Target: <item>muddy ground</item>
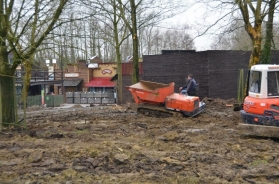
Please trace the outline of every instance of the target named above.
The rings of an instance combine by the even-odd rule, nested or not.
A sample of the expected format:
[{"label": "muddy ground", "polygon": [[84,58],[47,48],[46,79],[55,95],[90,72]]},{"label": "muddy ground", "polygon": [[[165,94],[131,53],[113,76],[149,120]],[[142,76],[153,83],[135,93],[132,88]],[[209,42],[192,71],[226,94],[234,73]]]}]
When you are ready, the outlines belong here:
[{"label": "muddy ground", "polygon": [[65,184],[88,183],[104,184],[109,183],[164,183],[168,184],[185,183],[193,184],[200,183],[279,183],[279,141],[273,139],[249,137],[242,135],[238,128],[238,124],[242,122],[238,112],[234,112],[231,107],[225,105],[233,102],[217,99],[210,101],[206,99],[207,107],[205,112],[194,118],[183,118],[179,117],[167,118],[161,118],[147,117],[136,113],[136,104],[128,104],[121,106],[109,106],[81,107],[77,105],[71,108],[59,109],[49,109],[30,108],[27,113],[27,130],[16,130],[12,127],[0,133],[0,183],[18,183],[32,184],[57,183]]}]

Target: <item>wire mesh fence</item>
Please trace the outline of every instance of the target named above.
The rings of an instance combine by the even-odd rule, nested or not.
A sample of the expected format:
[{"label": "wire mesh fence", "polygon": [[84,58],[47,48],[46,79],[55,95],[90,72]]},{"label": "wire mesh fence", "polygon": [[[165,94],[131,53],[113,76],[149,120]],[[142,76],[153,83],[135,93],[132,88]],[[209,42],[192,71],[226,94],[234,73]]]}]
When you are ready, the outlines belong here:
[{"label": "wire mesh fence", "polygon": [[[45,94],[44,99],[42,103],[42,96],[40,95],[37,95],[33,96],[27,96],[26,101],[26,103],[27,107],[36,106],[41,106],[43,102],[47,107],[57,107],[64,103],[64,96],[62,95],[46,95]],[[17,106],[20,108],[24,107],[23,106],[22,99],[21,101],[22,96],[21,95],[17,95],[16,100]]]}]

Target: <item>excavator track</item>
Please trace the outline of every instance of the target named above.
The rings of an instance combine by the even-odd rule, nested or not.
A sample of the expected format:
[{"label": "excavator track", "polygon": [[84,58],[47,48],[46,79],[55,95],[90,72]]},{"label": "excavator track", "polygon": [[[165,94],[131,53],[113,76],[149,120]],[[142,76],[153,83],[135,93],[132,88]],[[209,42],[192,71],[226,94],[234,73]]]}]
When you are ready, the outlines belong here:
[{"label": "excavator track", "polygon": [[146,116],[160,118],[177,117],[183,117],[183,114],[179,112],[171,111],[164,108],[166,107],[162,106],[148,105],[143,105],[137,108],[137,112]]}]

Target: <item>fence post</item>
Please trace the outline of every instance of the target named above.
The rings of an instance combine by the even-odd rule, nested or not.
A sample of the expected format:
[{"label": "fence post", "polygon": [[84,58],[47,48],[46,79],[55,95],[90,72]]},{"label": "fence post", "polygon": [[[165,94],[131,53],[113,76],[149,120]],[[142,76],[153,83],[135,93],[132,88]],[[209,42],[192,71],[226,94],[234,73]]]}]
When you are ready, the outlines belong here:
[{"label": "fence post", "polygon": [[[2,112],[2,90],[0,87],[0,131],[2,131],[2,122],[3,124],[2,119],[3,121]],[[0,85],[1,87],[2,76],[0,76]]]},{"label": "fence post", "polygon": [[14,105],[15,119],[15,123],[19,122],[18,121],[18,116],[17,101],[16,88],[15,77],[13,78],[14,88]]},{"label": "fence post", "polygon": [[26,130],[26,97],[27,99],[26,90],[26,73],[25,76],[23,78],[23,99],[24,113],[24,120],[23,125]]},{"label": "fence post", "polygon": [[237,100],[238,102],[242,102],[244,98],[244,80],[243,69],[240,69],[239,73],[238,88],[238,93]]}]

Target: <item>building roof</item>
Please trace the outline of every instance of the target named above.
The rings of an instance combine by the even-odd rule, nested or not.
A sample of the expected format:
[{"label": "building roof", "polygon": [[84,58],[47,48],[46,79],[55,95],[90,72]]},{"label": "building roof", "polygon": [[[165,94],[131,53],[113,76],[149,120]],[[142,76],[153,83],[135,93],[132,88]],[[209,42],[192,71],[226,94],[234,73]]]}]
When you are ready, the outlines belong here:
[{"label": "building roof", "polygon": [[[79,78],[73,78],[71,79],[64,79],[63,85],[65,86],[63,87],[69,87],[78,86],[83,79]],[[61,84],[59,84],[56,86],[61,86]]]},{"label": "building roof", "polygon": [[111,77],[93,77],[86,85],[86,87],[113,87],[115,86],[115,82],[111,81]]}]

